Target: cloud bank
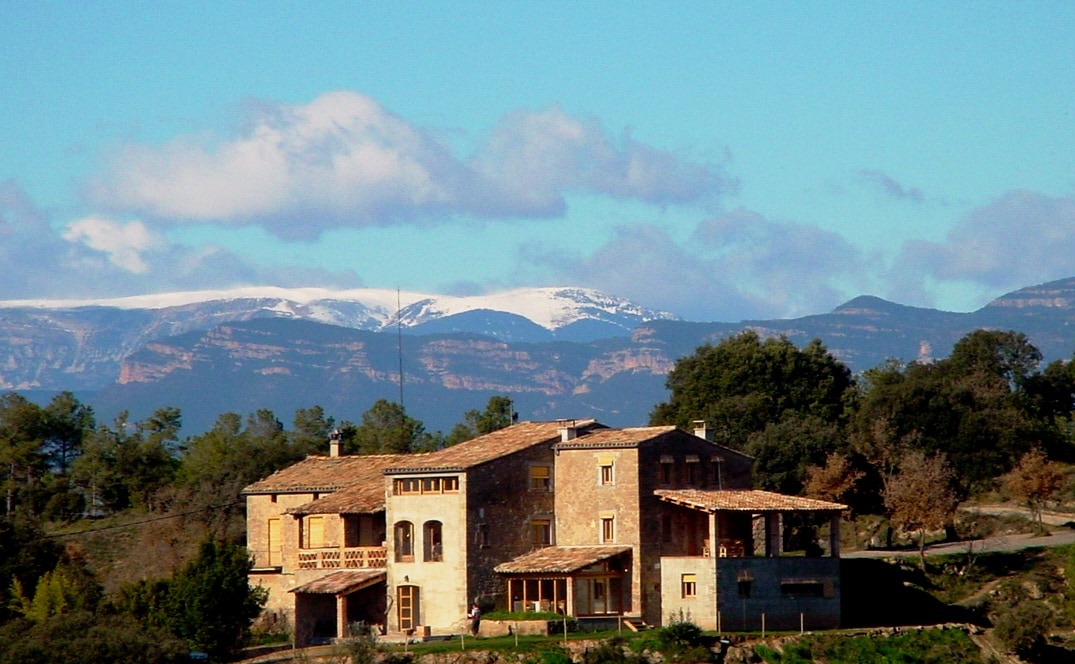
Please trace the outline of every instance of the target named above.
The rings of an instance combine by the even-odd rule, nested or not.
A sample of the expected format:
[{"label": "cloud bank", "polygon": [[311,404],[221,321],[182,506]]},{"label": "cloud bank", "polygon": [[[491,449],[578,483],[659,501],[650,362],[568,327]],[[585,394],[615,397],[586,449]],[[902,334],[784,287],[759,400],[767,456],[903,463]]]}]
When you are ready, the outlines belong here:
[{"label": "cloud bank", "polygon": [[737,185],[719,164],[699,162],[623,137],[612,139],[596,120],[572,117],[556,107],[543,111],[518,111],[505,116],[474,154],[461,159],[428,132],[407,122],[365,95],[343,91],[324,94],[305,106],[259,102],[240,135],[219,142],[184,136],[162,146],[131,145],[114,156],[108,172],[88,185],[88,197],[99,207],[114,213],[142,215],[162,223],[207,222],[262,225],[281,238],[310,240],[329,228],[381,226],[418,221],[427,222],[446,215],[461,214],[484,218],[543,218],[563,215],[568,193],[593,194],[663,206],[711,203]]},{"label": "cloud bank", "polygon": [[[70,220],[56,220],[33,204],[14,180],[0,183],[0,298],[104,296],[245,285],[361,287],[365,281],[352,270],[330,271],[314,266],[256,263],[213,243],[187,244],[169,237],[179,225],[260,226],[284,242],[316,238],[328,230],[438,223],[465,235],[475,219],[517,224],[564,216],[572,195],[632,202],[633,221],[619,223],[598,248],[582,252],[575,241],[589,231],[578,218],[578,232],[543,236],[519,249],[516,276],[479,274],[453,288],[478,293],[495,280],[502,286],[566,284],[596,288],[695,320],[736,320],[799,316],[827,310],[859,294],[875,294],[902,303],[931,307],[945,287],[975,288],[985,296],[1074,274],[1069,256],[1075,255],[1075,198],[1015,190],[965,214],[942,241],[912,240],[884,255],[868,255],[841,235],[812,226],[770,218],[749,209],[722,209],[739,184],[719,163],[692,158],[634,140],[628,132],[613,136],[597,119],[572,116],[556,106],[541,111],[519,110],[505,116],[463,156],[431,132],[396,116],[371,98],[352,92],[332,92],[301,105],[264,102],[253,105],[245,128],[222,140],[185,135],[160,146],[129,145],[113,155],[106,170],[86,184],[86,212]],[[860,169],[852,175],[890,199],[923,204],[927,196],[878,170]],[[672,205],[683,208],[673,216],[659,213]]]}]

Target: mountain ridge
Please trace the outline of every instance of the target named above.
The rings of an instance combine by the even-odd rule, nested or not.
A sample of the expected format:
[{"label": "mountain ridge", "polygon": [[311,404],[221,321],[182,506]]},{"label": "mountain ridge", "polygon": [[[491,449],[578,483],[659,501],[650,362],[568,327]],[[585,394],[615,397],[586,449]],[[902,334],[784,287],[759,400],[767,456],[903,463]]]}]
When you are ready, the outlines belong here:
[{"label": "mountain ridge", "polygon": [[975,312],[961,313],[906,306],[869,295],[854,298],[828,312],[793,319],[751,320],[734,323],[684,321],[652,314],[642,306],[586,289],[542,289],[522,308],[534,315],[535,302],[544,302],[543,325],[521,314],[476,306],[491,301],[411,301],[412,311],[400,306],[394,326],[382,310],[372,330],[352,326],[369,313],[369,302],[308,298],[302,303],[273,298],[192,302],[160,310],[89,306],[71,308],[0,305],[0,389],[75,391],[105,417],[125,410],[140,418],[163,406],[177,406],[184,412],[185,428],[204,431],[221,412],[248,412],[265,406],[284,416],[303,406],[324,405],[337,418],[354,420],[378,398],[399,399],[401,366],[408,411],[432,428],[449,429],[467,409],[480,408],[493,393],[515,398],[520,415],[529,418],[596,417],[616,427],[644,423],[652,406],[668,397],[663,382],[677,359],[747,328],[766,336],[783,336],[801,346],[816,338],[857,373],[891,359],[926,362],[946,355],[957,340],[974,328],[1014,329],[1026,334],[1048,361],[1070,358],[1075,347],[1075,277],[1033,286],[1006,293]]}]

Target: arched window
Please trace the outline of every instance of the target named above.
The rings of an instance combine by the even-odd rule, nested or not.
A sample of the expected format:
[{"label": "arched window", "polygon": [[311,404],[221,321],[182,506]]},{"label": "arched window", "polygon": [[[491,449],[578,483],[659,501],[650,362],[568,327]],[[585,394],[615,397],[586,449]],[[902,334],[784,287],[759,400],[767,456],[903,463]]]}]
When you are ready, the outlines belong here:
[{"label": "arched window", "polygon": [[443,561],[442,523],[438,521],[427,521],[424,525],[424,561],[429,562],[439,562]]},{"label": "arched window", "polygon": [[395,562],[413,562],[414,558],[414,533],[413,524],[408,521],[400,521],[395,524],[394,531]]}]

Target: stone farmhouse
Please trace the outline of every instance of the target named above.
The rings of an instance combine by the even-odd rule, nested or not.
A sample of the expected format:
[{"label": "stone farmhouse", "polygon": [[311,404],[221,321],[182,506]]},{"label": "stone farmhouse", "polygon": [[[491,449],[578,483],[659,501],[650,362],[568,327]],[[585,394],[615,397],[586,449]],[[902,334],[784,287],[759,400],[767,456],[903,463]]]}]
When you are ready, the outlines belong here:
[{"label": "stone farmhouse", "polygon": [[[673,427],[609,428],[593,420],[521,423],[436,452],[406,455],[341,456],[335,439],[329,456],[313,456],[246,487],[248,543],[254,562],[250,580],[269,589],[268,614],[295,630],[297,644],[304,645],[346,635],[349,625],[360,620],[384,631],[425,635],[461,633],[469,604],[477,601],[483,610],[548,611],[595,622],[626,620],[657,625],[682,616],[709,630],[832,628],[840,624],[839,517],[844,505],[750,489],[751,457],[709,441],[703,425],[691,433]],[[828,541],[810,556],[783,552],[784,522],[790,520],[830,524]]]}]

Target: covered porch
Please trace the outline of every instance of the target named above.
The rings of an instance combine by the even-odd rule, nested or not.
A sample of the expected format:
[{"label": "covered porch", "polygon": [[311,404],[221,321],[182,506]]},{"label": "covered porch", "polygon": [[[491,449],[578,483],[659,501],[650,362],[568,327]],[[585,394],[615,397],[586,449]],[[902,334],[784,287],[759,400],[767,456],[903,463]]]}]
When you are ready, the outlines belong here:
[{"label": "covered porch", "polygon": [[538,549],[496,567],[495,571],[503,577],[506,587],[507,609],[515,612],[530,611],[552,612],[581,618],[625,615],[632,611],[630,587],[632,558],[630,546],[591,546],[569,547],[551,546]]},{"label": "covered porch", "polygon": [[687,555],[724,558],[761,557],[779,557],[785,553],[785,516],[792,515],[828,522],[828,545],[804,550],[808,555],[820,555],[824,553],[833,558],[839,558],[840,516],[848,506],[831,502],[758,490],[658,490],[654,493],[664,502],[683,507],[690,512],[690,527],[686,536]]},{"label": "covered porch", "polygon": [[295,642],[298,647],[330,642],[334,639],[349,636],[349,625],[359,622],[376,626],[383,634],[387,607],[386,594],[386,572],[382,570],[346,571],[335,572],[290,590],[295,595]]}]

